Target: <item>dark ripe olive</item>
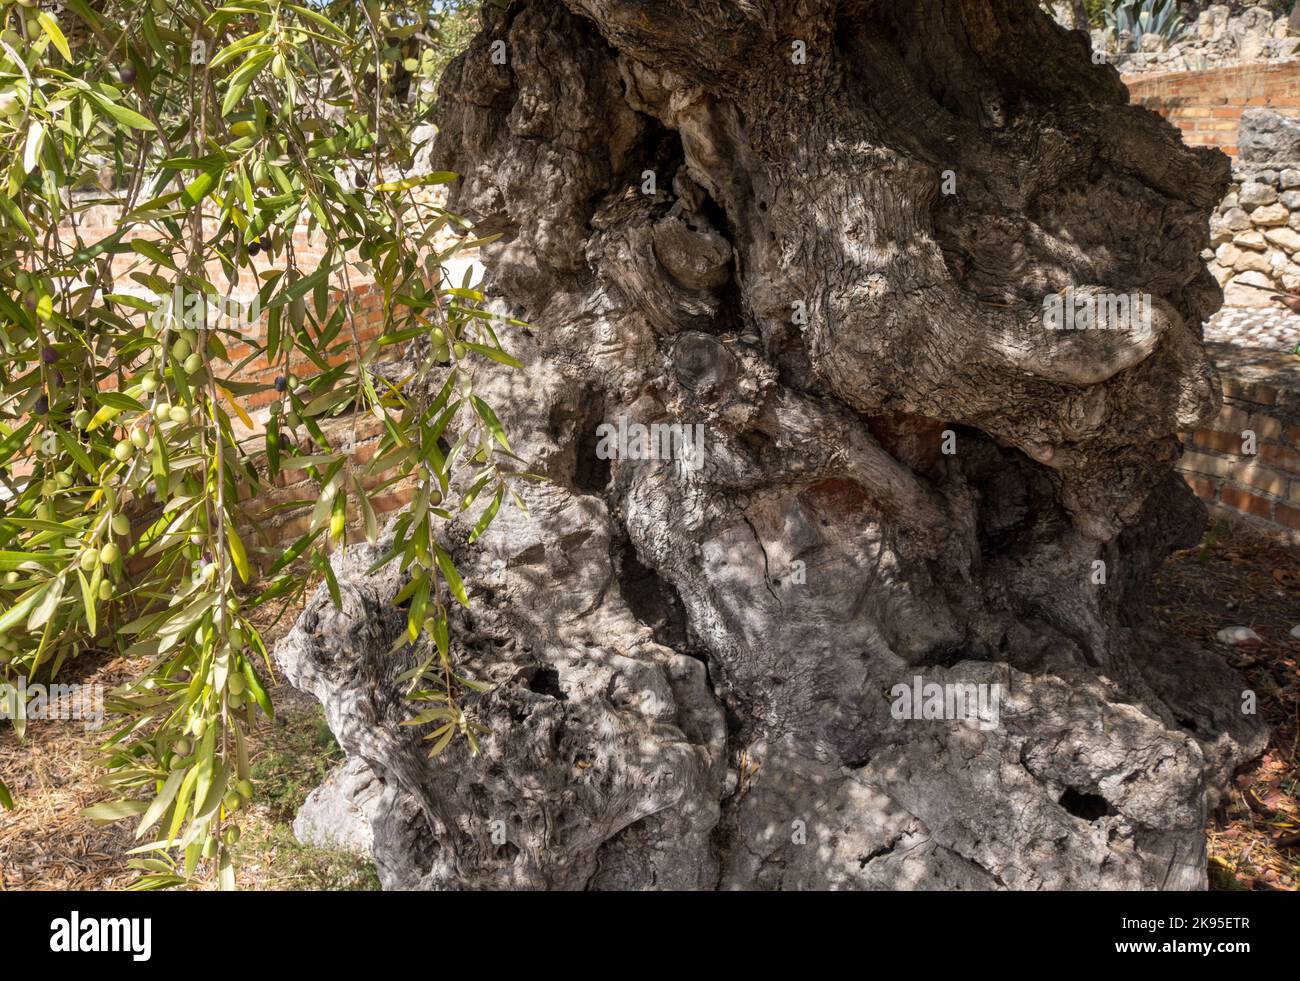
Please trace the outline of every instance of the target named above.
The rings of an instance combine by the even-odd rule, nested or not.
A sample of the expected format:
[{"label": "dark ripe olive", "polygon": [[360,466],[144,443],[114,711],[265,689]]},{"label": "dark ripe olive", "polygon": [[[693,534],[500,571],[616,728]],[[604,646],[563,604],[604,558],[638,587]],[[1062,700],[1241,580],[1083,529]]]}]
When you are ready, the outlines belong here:
[{"label": "dark ripe olive", "polygon": [[368,178],[363,172],[357,172],[355,176],[355,183],[358,188],[365,188],[368,184]]},{"label": "dark ripe olive", "polygon": [[135,82],[137,75],[136,68],[132,65],[128,64],[123,66],[119,70],[119,79],[125,84],[129,85]]},{"label": "dark ripe olive", "polygon": [[287,379],[283,376],[277,376],[275,379],[274,384],[276,391],[283,394],[287,389]]},{"label": "dark ripe olive", "polygon": [[45,395],[41,395],[34,404],[33,410],[36,415],[46,415],[49,411],[49,398]]},{"label": "dark ripe olive", "polygon": [[255,256],[259,254],[261,250],[261,244],[257,240],[248,245],[247,250],[249,256]]},{"label": "dark ripe olive", "polygon": [[59,359],[59,355],[57,350],[52,346],[46,345],[41,352],[41,358],[44,363],[48,365],[54,365]]}]

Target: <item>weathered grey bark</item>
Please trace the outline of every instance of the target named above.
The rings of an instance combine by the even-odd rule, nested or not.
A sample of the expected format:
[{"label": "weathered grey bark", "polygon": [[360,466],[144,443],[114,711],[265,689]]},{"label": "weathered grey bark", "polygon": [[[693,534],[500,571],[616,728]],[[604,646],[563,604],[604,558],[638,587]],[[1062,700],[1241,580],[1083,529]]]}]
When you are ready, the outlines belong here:
[{"label": "weathered grey bark", "polygon": [[[1242,684],[1216,657],[1150,634],[1145,601],[1151,573],[1170,549],[1198,541],[1204,510],[1173,472],[1179,432],[1218,410],[1218,380],[1201,347],[1199,323],[1221,300],[1199,257],[1229,170],[1220,153],[1186,148],[1171,125],[1129,104],[1115,70],[1091,63],[1085,35],[1060,29],[1029,0],[519,0],[485,14],[485,31],[447,73],[435,161],[464,175],[450,204],[506,234],[485,253],[492,288],[534,327],[509,341],[528,369],[493,379],[490,399],[547,483],[530,492],[531,519],[504,513],[480,544],[455,550],[474,587],[476,610],[455,626],[465,670],[498,686],[474,705],[493,731],[477,761],[460,751],[426,762],[392,681],[412,660],[384,657],[405,619],[384,607],[402,584],[395,570],[367,578],[365,549],[341,563],[345,611],[318,596],[279,653],[292,679],[320,696],[344,745],[386,788],[373,813],[375,855],[387,887],[967,888],[1204,887],[1204,817],[1232,768],[1262,748],[1260,728],[1238,710]],[[1064,289],[1153,294],[1157,310],[1148,330],[1056,332],[1043,328],[1042,297]],[[919,675],[927,682],[1002,685],[998,725],[895,719],[890,689]],[[596,426],[619,419],[705,426],[705,464],[596,458]]]}]

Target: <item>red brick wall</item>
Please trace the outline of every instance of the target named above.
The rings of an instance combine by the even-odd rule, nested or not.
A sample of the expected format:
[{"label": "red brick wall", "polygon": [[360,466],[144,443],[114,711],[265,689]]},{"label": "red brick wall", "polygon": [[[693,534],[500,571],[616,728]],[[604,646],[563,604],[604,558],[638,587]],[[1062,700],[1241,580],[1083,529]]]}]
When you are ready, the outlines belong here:
[{"label": "red brick wall", "polygon": [[[1219,417],[1200,429],[1185,436],[1185,452],[1178,467],[1193,490],[1206,502],[1246,518],[1249,522],[1284,538],[1300,543],[1300,392],[1279,389],[1269,385],[1224,378],[1225,401]],[[1254,431],[1257,441],[1255,455],[1243,454],[1243,431]]]},{"label": "red brick wall", "polygon": [[[311,511],[320,492],[305,471],[283,471],[271,487],[255,499],[243,501],[244,518],[239,532],[256,562],[264,568],[308,530]],[[382,424],[367,412],[320,421],[332,445],[348,447],[354,464],[363,464],[373,456],[383,431]],[[237,398],[254,422],[253,434],[263,432],[269,405],[280,397],[273,388],[274,378],[285,371],[283,360],[274,365],[259,357],[241,368],[234,380],[265,385],[267,390]],[[349,268],[349,285],[357,334],[362,347],[383,332],[382,298],[371,280]],[[377,491],[370,501],[379,521],[409,503],[414,490],[410,480],[381,488],[390,475],[362,479],[368,491]],[[293,233],[295,255],[303,274],[311,273],[324,253],[320,231],[311,239],[301,226]],[[152,263],[132,253],[114,258],[114,278],[123,286],[130,285],[129,270],[152,270]],[[294,352],[287,370],[304,378],[318,373],[318,367],[303,355]],[[232,367],[252,353],[252,345],[223,337]],[[83,242],[93,243],[112,234],[117,229],[97,223],[80,229]],[[349,504],[348,540],[357,541],[365,537],[359,510]],[[284,267],[284,255],[270,259],[261,255],[252,261],[256,271]],[[253,270],[244,270],[239,284],[228,288],[231,294],[250,293],[254,281]],[[220,264],[213,261],[207,270],[209,280],[223,290],[227,281]],[[333,365],[353,359],[351,343],[327,360]],[[349,290],[331,289],[330,312],[347,299]],[[241,435],[248,434],[247,428],[232,416],[232,422]],[[351,332],[346,323],[338,338],[350,342]],[[255,461],[264,473],[266,461],[258,452]],[[265,332],[267,315],[263,312],[259,329]]]},{"label": "red brick wall", "polygon": [[[353,322],[362,347],[383,332],[381,298],[370,280],[354,268],[349,268],[349,283],[353,300]],[[285,371],[283,362],[271,366],[263,357],[247,363],[233,378],[238,381],[268,386],[268,390],[239,398],[241,406],[252,415],[262,414],[259,422],[265,423],[265,408],[278,398],[272,387],[275,377]],[[262,255],[250,260],[251,268],[243,269],[238,285],[228,287],[225,273],[217,260],[208,264],[207,277],[220,291],[249,296],[255,290],[256,274],[286,266],[283,254],[271,259]],[[314,270],[324,253],[322,232],[309,237],[304,226],[298,226],[293,235],[294,254],[304,276]],[[113,265],[115,279],[119,287],[130,287],[129,270],[152,271],[154,264],[140,256],[128,253],[115,257]],[[317,373],[317,368],[302,354],[295,352],[288,365],[288,371],[304,377]],[[223,336],[232,366],[238,364],[251,353],[252,347],[245,343],[232,343],[228,336]],[[93,243],[114,233],[115,227],[82,227],[81,236],[86,243]],[[331,291],[329,306],[330,314],[346,297],[346,291],[336,288]],[[329,358],[329,364],[334,365],[349,360],[352,356],[350,344],[348,349]],[[351,340],[351,332],[346,323],[339,336],[341,340]],[[265,334],[267,315],[264,311],[258,329]],[[148,238],[143,229],[138,237]],[[306,299],[309,307],[313,299],[310,295]]]},{"label": "red brick wall", "polygon": [[1292,63],[1236,66],[1202,71],[1132,75],[1124,77],[1134,103],[1156,111],[1179,127],[1189,145],[1214,146],[1233,156],[1237,154],[1236,139],[1243,108],[1257,106],[1273,108],[1288,114],[1300,115],[1300,67]]},{"label": "red brick wall", "polygon": [[[316,483],[302,470],[286,470],[279,474],[273,486],[243,505],[247,521],[239,527],[240,536],[264,570],[287,548],[310,530],[310,517],[319,493]],[[332,418],[323,427],[332,445],[339,449],[351,448],[349,455],[354,465],[362,466],[374,456],[383,433],[383,424],[368,412]],[[408,479],[384,486],[393,476],[361,477],[380,527],[387,516],[408,505],[414,493],[414,482]],[[364,539],[364,524],[359,510],[350,500],[347,538],[351,543]],[[259,453],[256,463],[264,473],[264,460]]]}]

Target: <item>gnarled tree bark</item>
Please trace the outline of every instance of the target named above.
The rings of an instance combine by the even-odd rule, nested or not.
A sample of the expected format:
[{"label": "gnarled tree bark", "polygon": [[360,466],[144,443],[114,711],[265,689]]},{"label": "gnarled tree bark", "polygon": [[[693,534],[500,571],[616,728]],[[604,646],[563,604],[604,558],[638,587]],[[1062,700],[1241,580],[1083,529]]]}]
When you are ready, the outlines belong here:
[{"label": "gnarled tree bark", "polygon": [[[1115,70],[1092,62],[1085,33],[1064,31],[1027,0],[516,0],[484,14],[484,32],[446,74],[434,161],[462,174],[450,207],[506,234],[485,252],[491,290],[532,326],[509,343],[528,369],[492,379],[491,400],[547,483],[530,492],[531,518],[503,513],[480,543],[455,550],[474,588],[476,609],[455,626],[466,671],[497,686],[473,705],[492,730],[479,760],[459,750],[426,761],[393,680],[414,658],[385,657],[405,618],[385,607],[403,583],[395,571],[365,577],[372,555],[358,548],[340,563],[345,610],[318,595],[278,654],[292,680],[318,694],[365,790],[375,856],[386,887],[1203,888],[1205,815],[1233,767],[1262,748],[1260,728],[1238,710],[1242,684],[1211,652],[1178,648],[1147,625],[1147,583],[1167,552],[1198,541],[1204,510],[1174,473],[1179,431],[1218,411],[1218,383],[1198,326],[1221,299],[1199,256],[1230,171],[1222,154],[1184,146],[1175,128],[1129,102]],[[620,420],[705,427],[704,464],[597,457],[597,426]],[[1046,330],[1043,297],[1064,290],[1152,295],[1155,315],[1141,330]],[[997,725],[895,718],[892,689],[924,683],[1001,685]]]}]

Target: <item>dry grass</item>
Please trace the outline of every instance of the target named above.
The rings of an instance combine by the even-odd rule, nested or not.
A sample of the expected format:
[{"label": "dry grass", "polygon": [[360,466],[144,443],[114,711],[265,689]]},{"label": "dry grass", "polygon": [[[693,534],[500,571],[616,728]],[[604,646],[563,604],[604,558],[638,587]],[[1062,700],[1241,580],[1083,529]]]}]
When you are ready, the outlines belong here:
[{"label": "dry grass", "polygon": [[[137,874],[127,867],[127,851],[135,846],[130,821],[99,827],[81,818],[82,809],[114,796],[96,783],[103,774],[99,745],[110,728],[90,732],[77,722],[31,720],[24,741],[18,741],[11,730],[0,731],[0,767],[18,805],[13,812],[0,811],[0,890],[109,890],[127,887]],[[250,760],[258,787],[258,803],[241,812],[238,883],[241,889],[374,889],[379,887],[372,866],[355,856],[302,846],[292,837],[291,822],[295,809],[342,754],[327,732],[319,706],[287,685],[279,684],[270,691],[277,708],[277,721],[263,724],[250,740]],[[105,691],[131,678],[144,664],[117,658],[85,658],[77,664],[81,683],[104,685]],[[298,609],[265,609],[256,620],[269,644],[288,630]],[[213,886],[211,869],[200,869],[195,888]]]}]

